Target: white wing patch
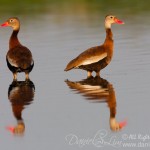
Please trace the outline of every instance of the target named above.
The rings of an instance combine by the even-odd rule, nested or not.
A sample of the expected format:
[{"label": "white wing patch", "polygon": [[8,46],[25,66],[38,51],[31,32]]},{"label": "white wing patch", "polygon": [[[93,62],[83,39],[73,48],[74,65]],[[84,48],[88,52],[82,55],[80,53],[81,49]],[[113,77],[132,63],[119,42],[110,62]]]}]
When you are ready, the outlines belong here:
[{"label": "white wing patch", "polygon": [[78,87],[77,89],[84,92],[84,93],[89,94],[95,94],[99,93],[104,96],[105,95],[109,95],[108,89],[106,88],[102,88],[102,87],[98,85],[92,86],[94,85],[87,85],[85,84],[83,85],[79,83],[76,83]]},{"label": "white wing patch", "polygon": [[19,87],[16,87],[12,89],[9,95],[9,98],[12,99],[13,99],[15,95],[19,92]]},{"label": "white wing patch", "polygon": [[79,64],[78,65],[77,67],[81,65],[88,65],[94,63],[95,63],[101,60],[107,56],[107,53],[104,53],[99,56],[95,56],[88,58],[84,60]]},{"label": "white wing patch", "polygon": [[34,63],[34,61],[32,59],[31,65],[35,64]]},{"label": "white wing patch", "polygon": [[8,61],[12,66],[17,67],[19,66],[17,65],[15,60],[10,58],[11,57],[7,57]]}]

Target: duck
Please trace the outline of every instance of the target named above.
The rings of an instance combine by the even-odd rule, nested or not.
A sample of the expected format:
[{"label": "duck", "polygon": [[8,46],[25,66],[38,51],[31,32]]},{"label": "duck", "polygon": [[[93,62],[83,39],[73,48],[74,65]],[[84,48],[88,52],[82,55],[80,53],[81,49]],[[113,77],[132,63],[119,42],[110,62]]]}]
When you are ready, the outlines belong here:
[{"label": "duck", "polygon": [[14,126],[10,125],[6,126],[6,129],[12,133],[12,134],[17,135],[23,135],[25,131],[25,123],[23,117],[22,118],[23,111],[26,107],[33,103],[34,99],[35,91],[35,86],[34,84],[31,80],[27,82],[25,81],[12,81],[8,89],[8,98],[10,102],[12,110],[12,112],[17,122],[18,123]]},{"label": "duck", "polygon": [[110,128],[112,131],[119,131],[124,128],[127,124],[127,120],[123,120],[120,122],[119,123],[116,117],[117,113],[117,104],[116,93],[112,83],[111,83],[105,79],[100,77],[101,76],[92,76],[89,78],[83,79],[79,81],[75,81],[65,80],[66,83],[71,90],[78,94],[81,94],[88,102],[93,103],[106,103],[108,106],[110,114],[109,118],[109,122]]},{"label": "duck", "polygon": [[13,80],[16,81],[17,79],[17,73],[24,72],[25,74],[25,80],[30,80],[29,78],[29,74],[32,70],[34,65],[34,62],[31,51],[26,47],[21,44],[18,38],[18,34],[20,30],[20,20],[16,17],[11,17],[0,26],[3,27],[12,27],[13,31],[10,37],[9,42],[9,49],[6,56],[7,65],[9,69],[13,74]]},{"label": "duck", "polygon": [[124,24],[124,22],[118,19],[116,16],[112,15],[106,15],[104,23],[105,23],[106,37],[103,44],[99,46],[92,47],[86,50],[80,54],[75,58],[68,63],[64,71],[68,71],[72,69],[82,69],[87,71],[87,77],[91,77],[93,71],[96,72],[96,76],[100,76],[100,71],[104,68],[111,62],[113,55],[113,46],[114,48],[113,34],[111,30],[111,25],[114,24]]}]

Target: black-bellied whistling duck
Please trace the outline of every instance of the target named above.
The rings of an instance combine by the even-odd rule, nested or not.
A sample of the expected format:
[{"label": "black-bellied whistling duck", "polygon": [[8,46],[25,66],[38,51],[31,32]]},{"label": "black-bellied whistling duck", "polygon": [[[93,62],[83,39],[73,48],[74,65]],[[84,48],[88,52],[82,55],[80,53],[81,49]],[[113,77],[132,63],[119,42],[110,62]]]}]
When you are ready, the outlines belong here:
[{"label": "black-bellied whistling duck", "polygon": [[20,72],[25,72],[25,79],[28,80],[29,80],[29,74],[33,68],[34,64],[31,51],[26,47],[22,45],[19,41],[17,36],[20,29],[20,22],[18,18],[14,17],[13,18],[9,18],[6,22],[1,25],[3,27],[9,26],[13,28],[13,31],[9,41],[9,49],[6,56],[7,64],[8,67],[13,74],[13,79],[16,80],[17,80],[17,73]]},{"label": "black-bellied whistling duck", "polygon": [[93,47],[88,49],[82,53],[74,59],[68,63],[67,68],[66,66],[65,71],[68,71],[74,68],[77,68],[82,69],[87,71],[89,78],[94,70],[96,72],[96,76],[99,76],[100,74],[100,70],[106,67],[110,62],[112,58],[113,54],[113,35],[111,29],[111,24],[115,23],[118,24],[124,24],[124,22],[123,22],[116,17],[111,15],[107,15],[105,18],[105,22],[106,36],[104,43],[100,46]]},{"label": "black-bellied whistling duck", "polygon": [[88,101],[96,103],[95,102],[99,103],[104,102],[106,102],[107,103],[110,111],[110,119],[109,117],[110,126],[111,130],[115,131],[119,131],[121,129],[125,126],[126,126],[126,120],[122,121],[123,122],[118,122],[116,118],[116,101],[115,90],[113,87],[113,85],[106,80],[100,77],[101,76],[97,76],[95,77],[91,76],[90,78],[84,79],[80,81],[71,81],[67,80],[65,81],[71,90],[76,91],[76,93],[80,94],[88,100]]},{"label": "black-bellied whistling duck", "polygon": [[13,114],[17,121],[17,125],[13,126],[9,126],[6,128],[14,134],[17,135],[22,135],[25,131],[25,123],[22,117],[22,114],[25,107],[26,109],[26,106],[31,104],[33,102],[34,98],[35,91],[35,87],[34,83],[30,80],[28,82],[24,81],[13,81],[9,87],[8,90],[8,98],[11,103],[12,109]]}]

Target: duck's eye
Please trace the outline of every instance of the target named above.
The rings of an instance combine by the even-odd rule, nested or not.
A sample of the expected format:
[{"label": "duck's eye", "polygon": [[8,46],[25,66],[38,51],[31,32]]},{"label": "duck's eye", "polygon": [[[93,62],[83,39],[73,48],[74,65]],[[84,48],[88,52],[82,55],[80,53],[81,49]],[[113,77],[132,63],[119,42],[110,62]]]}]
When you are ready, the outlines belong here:
[{"label": "duck's eye", "polygon": [[10,19],[10,22],[13,22],[13,19]]},{"label": "duck's eye", "polygon": [[110,18],[112,19],[114,17],[111,16]]}]

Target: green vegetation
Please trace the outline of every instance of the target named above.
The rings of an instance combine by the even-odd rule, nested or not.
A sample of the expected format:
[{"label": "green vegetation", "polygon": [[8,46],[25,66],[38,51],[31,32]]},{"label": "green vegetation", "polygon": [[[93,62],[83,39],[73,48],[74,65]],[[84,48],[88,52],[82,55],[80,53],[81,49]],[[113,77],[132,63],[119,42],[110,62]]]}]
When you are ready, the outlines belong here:
[{"label": "green vegetation", "polygon": [[36,15],[44,15],[45,13],[54,14],[78,14],[83,15],[81,14],[86,14],[90,15],[91,13],[106,14],[111,13],[115,14],[128,15],[132,15],[140,13],[145,13],[150,11],[149,7],[150,5],[150,1],[146,0],[96,0],[26,0],[22,1],[18,0],[1,0],[0,10],[1,16],[10,15],[8,16],[19,15],[25,15],[29,16]]}]

